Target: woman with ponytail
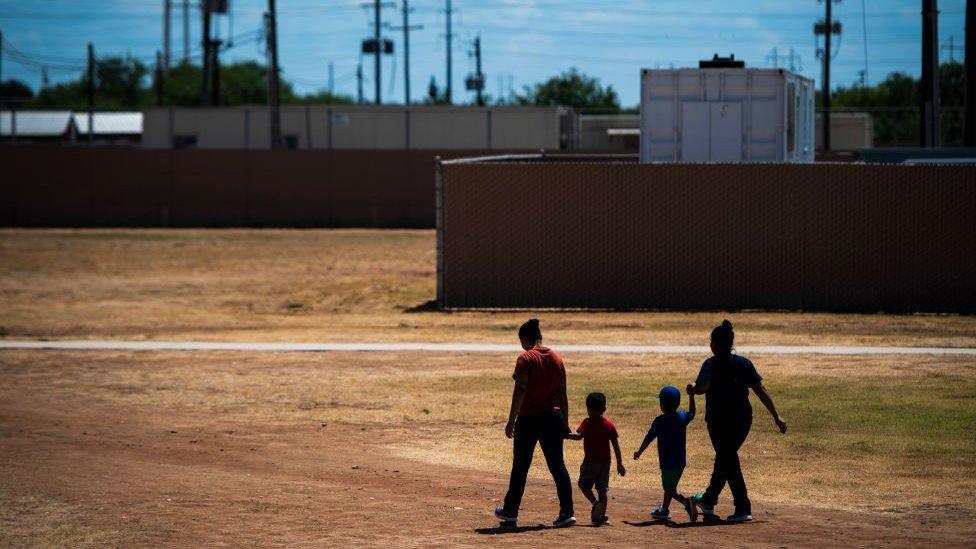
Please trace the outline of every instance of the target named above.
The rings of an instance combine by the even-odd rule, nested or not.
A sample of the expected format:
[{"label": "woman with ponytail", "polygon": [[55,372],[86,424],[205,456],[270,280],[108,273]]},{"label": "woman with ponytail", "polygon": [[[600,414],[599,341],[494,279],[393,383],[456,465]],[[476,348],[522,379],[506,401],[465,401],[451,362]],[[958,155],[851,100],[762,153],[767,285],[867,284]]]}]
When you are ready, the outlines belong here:
[{"label": "woman with ponytail", "polygon": [[689,393],[706,394],[706,412],[705,419],[715,454],[714,467],[709,485],[704,493],[695,494],[695,499],[705,518],[714,518],[714,505],[727,482],[732,493],[735,509],[734,513],[727,518],[728,522],[743,522],[752,520],[751,507],[737,452],[746,439],[751,428],[752,412],[749,396],[750,388],[770,412],[781,433],[786,433],[787,424],[778,414],[772,399],[762,384],[762,378],[750,360],[733,353],[734,335],[732,323],[726,319],[711,331],[711,349],[713,356],[704,362],[695,383],[688,384]]},{"label": "woman with ponytail", "polygon": [[506,437],[513,439],[513,460],[509,488],[502,507],[495,508],[495,516],[505,525],[515,525],[535,447],[539,443],[556,486],[560,507],[559,514],[553,523],[555,527],[568,526],[575,523],[571,480],[563,459],[563,443],[565,435],[569,433],[565,367],[560,356],[542,344],[542,336],[538,319],[531,319],[520,326],[518,334],[524,352],[518,356],[513,376],[515,383],[508,420],[505,429]]}]

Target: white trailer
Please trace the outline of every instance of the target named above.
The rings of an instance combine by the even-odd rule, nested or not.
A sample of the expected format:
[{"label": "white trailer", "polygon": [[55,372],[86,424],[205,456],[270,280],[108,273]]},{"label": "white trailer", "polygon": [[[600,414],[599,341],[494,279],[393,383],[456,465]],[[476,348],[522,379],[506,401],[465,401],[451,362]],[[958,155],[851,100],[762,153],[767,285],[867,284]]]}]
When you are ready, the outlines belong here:
[{"label": "white trailer", "polygon": [[641,75],[640,160],[646,162],[811,162],[814,158],[814,81],[781,69],[761,69],[738,67],[713,68],[643,69]]}]

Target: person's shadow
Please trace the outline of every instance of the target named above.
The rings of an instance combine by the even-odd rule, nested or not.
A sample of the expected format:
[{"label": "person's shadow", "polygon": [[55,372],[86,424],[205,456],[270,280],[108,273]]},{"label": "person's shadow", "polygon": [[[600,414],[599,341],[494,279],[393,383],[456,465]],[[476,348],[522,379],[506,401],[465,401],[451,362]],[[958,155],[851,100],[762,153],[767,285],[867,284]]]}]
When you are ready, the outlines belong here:
[{"label": "person's shadow", "polygon": [[704,520],[697,522],[687,522],[677,523],[669,519],[665,520],[655,519],[637,522],[624,520],[623,523],[632,526],[638,527],[661,526],[672,528],[691,528],[717,526],[729,526],[733,524],[717,518],[716,519]]},{"label": "person's shadow", "polygon": [[550,529],[553,527],[543,524],[532,524],[534,525],[514,526],[501,526],[482,528],[476,528],[474,531],[479,534],[486,535],[491,535],[508,534],[529,532]]}]

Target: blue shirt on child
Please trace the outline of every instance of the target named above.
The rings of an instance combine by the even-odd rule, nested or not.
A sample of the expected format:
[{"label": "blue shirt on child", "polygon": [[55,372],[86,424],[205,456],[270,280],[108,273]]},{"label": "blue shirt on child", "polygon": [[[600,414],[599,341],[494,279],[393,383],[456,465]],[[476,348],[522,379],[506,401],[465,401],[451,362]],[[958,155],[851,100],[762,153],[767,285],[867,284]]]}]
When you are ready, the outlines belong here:
[{"label": "blue shirt on child", "polygon": [[648,444],[656,438],[658,439],[658,452],[661,469],[680,469],[686,467],[686,426],[694,419],[695,413],[686,411],[676,411],[671,413],[661,414],[654,419],[644,440],[644,444]]}]

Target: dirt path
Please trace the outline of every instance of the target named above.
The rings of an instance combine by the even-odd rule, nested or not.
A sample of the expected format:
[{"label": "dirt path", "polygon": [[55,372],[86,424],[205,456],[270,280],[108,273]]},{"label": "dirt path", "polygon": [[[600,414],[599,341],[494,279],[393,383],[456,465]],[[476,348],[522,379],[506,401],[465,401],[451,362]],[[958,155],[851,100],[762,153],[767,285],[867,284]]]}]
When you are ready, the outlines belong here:
[{"label": "dirt path", "polygon": [[[236,351],[259,352],[405,352],[470,353],[517,353],[521,348],[516,345],[477,343],[369,343],[328,342],[316,343],[284,342],[269,343],[241,342],[85,340],[0,340],[0,349],[21,350],[115,350],[158,351]],[[939,347],[864,346],[813,345],[769,345],[765,346],[745,346],[738,349],[741,353],[754,354],[793,355],[802,354],[835,355],[969,355],[976,356],[976,348]],[[558,347],[565,353],[662,354],[689,354],[704,355],[710,351],[706,346],[668,345],[618,345],[596,344],[569,344]]]},{"label": "dirt path", "polygon": [[[56,402],[24,391],[0,403],[0,498],[2,524],[15,530],[78,529],[97,545],[238,546],[473,546],[485,543],[530,547],[664,544],[738,546],[915,546],[934,542],[944,546],[968,546],[976,536],[976,520],[940,509],[921,509],[905,515],[838,512],[800,506],[775,507],[756,501],[757,522],[738,526],[667,526],[643,521],[652,502],[637,492],[617,491],[610,507],[611,527],[553,530],[538,526],[551,520],[555,510],[551,484],[530,480],[519,531],[499,534],[489,513],[505,490],[505,480],[474,470],[448,468],[392,457],[386,446],[411,435],[408,427],[380,429],[340,423],[264,422],[257,424],[222,415],[145,410],[120,414],[106,403],[77,398]],[[25,546],[32,538],[0,533],[0,542]],[[49,509],[61,509],[53,520]]]}]

